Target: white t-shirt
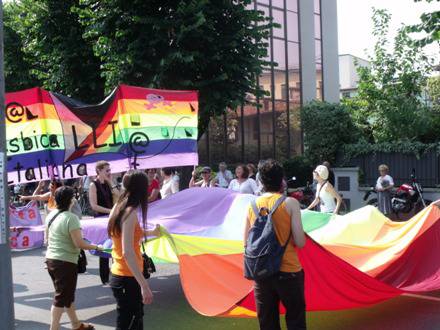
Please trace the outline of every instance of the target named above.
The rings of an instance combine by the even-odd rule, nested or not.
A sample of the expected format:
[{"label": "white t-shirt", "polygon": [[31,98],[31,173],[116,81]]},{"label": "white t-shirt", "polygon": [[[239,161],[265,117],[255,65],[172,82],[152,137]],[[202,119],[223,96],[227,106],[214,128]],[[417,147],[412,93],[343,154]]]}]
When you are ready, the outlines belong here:
[{"label": "white t-shirt", "polygon": [[232,180],[229,185],[228,189],[230,189],[237,192],[248,194],[256,194],[258,191],[258,187],[256,182],[254,179],[248,178],[247,180],[241,183],[236,179]]},{"label": "white t-shirt", "polygon": [[160,191],[161,197],[162,199],[166,198],[171,195],[175,193],[179,192],[179,181],[174,179],[174,177],[171,177],[171,178],[164,181],[162,187]]},{"label": "white t-shirt", "polygon": [[376,184],[376,189],[382,189],[386,188],[390,186],[394,186],[394,182],[392,177],[390,175],[386,175],[382,177],[382,176],[379,177]]},{"label": "white t-shirt", "polygon": [[218,181],[219,187],[226,188],[228,188],[229,184],[229,183],[233,178],[231,171],[227,170],[224,173],[220,171],[217,173],[216,178]]}]

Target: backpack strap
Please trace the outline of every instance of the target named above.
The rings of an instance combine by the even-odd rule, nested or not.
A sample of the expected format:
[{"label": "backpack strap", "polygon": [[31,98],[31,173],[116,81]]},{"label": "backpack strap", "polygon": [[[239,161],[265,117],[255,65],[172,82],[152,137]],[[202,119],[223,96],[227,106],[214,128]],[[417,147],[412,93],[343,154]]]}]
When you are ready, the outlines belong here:
[{"label": "backpack strap", "polygon": [[[271,215],[275,212],[278,207],[285,201],[286,197],[286,196],[283,195],[276,201],[273,207],[269,213]],[[260,212],[258,208],[256,203],[256,199],[251,202],[252,209],[258,219]]]},{"label": "backpack strap", "polygon": [[260,213],[256,203],[256,199],[254,199],[251,203],[252,208],[254,213],[256,214],[254,215],[258,218],[259,217],[259,213]]},{"label": "backpack strap", "polygon": [[[286,200],[286,196],[282,195],[276,202],[274,205],[274,206],[270,212],[270,216],[274,215],[273,214],[280,205]],[[284,250],[287,247],[291,239],[292,235],[292,230],[291,228],[289,235],[289,236],[286,242],[283,246]]]},{"label": "backpack strap", "polygon": [[272,215],[282,203],[286,200],[286,196],[282,195],[275,203],[273,207],[270,212],[270,215]]}]

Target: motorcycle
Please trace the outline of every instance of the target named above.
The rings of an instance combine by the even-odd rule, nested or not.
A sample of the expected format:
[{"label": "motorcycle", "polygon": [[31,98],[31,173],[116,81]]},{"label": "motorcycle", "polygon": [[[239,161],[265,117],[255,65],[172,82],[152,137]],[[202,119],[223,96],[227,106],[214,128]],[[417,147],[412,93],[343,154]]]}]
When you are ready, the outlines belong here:
[{"label": "motorcycle", "polygon": [[415,173],[415,169],[413,169],[411,175],[411,183],[406,183],[401,185],[397,190],[394,196],[391,201],[393,210],[398,216],[400,212],[401,213],[410,213],[413,209],[416,214],[427,206],[433,202],[431,200],[427,200],[423,198],[423,191],[421,185],[417,181]]},{"label": "motorcycle", "polygon": [[[423,191],[421,185],[417,181],[415,173],[415,169],[413,169],[411,175],[411,183],[405,183],[398,187],[396,191],[391,193],[391,205],[393,213],[397,219],[401,219],[401,214],[409,213],[413,210],[415,215],[432,202],[432,201],[423,198]],[[372,193],[377,193],[374,187],[372,189],[366,192],[363,198],[367,205],[378,206],[378,202],[377,198],[372,198],[368,200]]]},{"label": "motorcycle", "polygon": [[368,199],[371,195],[372,194],[377,194],[377,192],[374,187],[370,187],[372,188],[366,192],[363,198],[363,199],[366,203],[366,205],[370,205],[376,207],[378,207],[378,201],[377,197],[375,198],[371,198],[369,201]]}]

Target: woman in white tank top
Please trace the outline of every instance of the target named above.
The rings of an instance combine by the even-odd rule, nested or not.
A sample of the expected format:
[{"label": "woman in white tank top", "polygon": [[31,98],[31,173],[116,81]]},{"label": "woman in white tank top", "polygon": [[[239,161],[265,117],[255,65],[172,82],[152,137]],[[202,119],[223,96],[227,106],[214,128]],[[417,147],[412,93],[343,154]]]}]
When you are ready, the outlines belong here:
[{"label": "woman in white tank top", "polygon": [[321,212],[337,214],[340,208],[342,201],[341,196],[337,193],[332,184],[327,181],[329,173],[327,167],[323,165],[319,165],[313,172],[314,179],[318,182],[316,195],[314,200],[307,209],[312,209],[319,204]]}]

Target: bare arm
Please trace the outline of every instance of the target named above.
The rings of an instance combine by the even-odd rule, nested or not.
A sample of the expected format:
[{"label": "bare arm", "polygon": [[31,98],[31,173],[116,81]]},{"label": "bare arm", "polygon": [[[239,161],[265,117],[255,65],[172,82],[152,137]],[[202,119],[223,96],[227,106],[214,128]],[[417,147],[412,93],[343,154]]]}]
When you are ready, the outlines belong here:
[{"label": "bare arm", "polygon": [[46,202],[48,201],[50,196],[50,192],[47,192],[47,193],[40,195],[24,196],[20,196],[20,200],[25,201],[41,201]]},{"label": "bare arm", "polygon": [[250,224],[249,213],[246,218],[245,228],[244,233],[244,246],[246,247],[248,237],[250,228],[251,227]]},{"label": "bare arm", "polygon": [[390,183],[385,189],[384,187],[384,191],[390,190],[394,188],[394,182],[391,178]]},{"label": "bare arm", "polygon": [[291,198],[287,198],[285,202],[287,210],[291,217],[291,228],[294,241],[295,245],[299,248],[303,248],[306,242],[306,237],[303,228],[301,218],[301,213],[299,203],[296,199]]},{"label": "bare arm", "polygon": [[342,199],[340,195],[338,193],[330,183],[328,183],[326,187],[326,191],[330,193],[332,197],[336,199],[337,202],[336,207],[334,211],[334,214],[337,214],[339,211],[340,207],[342,203]]},{"label": "bare arm", "polygon": [[317,206],[319,202],[319,197],[315,197],[315,198],[311,204],[307,207],[307,210],[311,210]]},{"label": "bare arm", "polygon": [[93,183],[91,183],[89,189],[89,197],[90,205],[93,211],[100,213],[110,214],[111,211],[112,210],[98,205],[97,202],[97,192],[96,185]]},{"label": "bare arm", "polygon": [[40,181],[37,186],[35,190],[34,191],[32,196],[39,195],[41,190],[44,186],[44,181]]},{"label": "bare arm", "polygon": [[141,270],[138,265],[136,261],[136,257],[133,248],[134,243],[133,239],[134,239],[135,226],[138,221],[136,213],[132,211],[123,217],[122,228],[122,249],[123,255],[128,267],[140,286],[142,291],[143,301],[144,303],[149,304],[152,302],[153,297],[148,283],[144,277]]},{"label": "bare arm", "polygon": [[159,189],[153,189],[148,199],[148,202],[152,202],[157,200],[159,195],[160,191]]},{"label": "bare arm", "polygon": [[158,224],[157,223],[154,229],[155,230],[145,230],[144,232],[146,236],[154,236],[158,237],[161,236],[160,229],[160,225]]},{"label": "bare arm", "polygon": [[120,194],[120,190],[115,187],[111,185],[111,181],[110,184],[112,196],[112,200],[114,205],[115,204],[119,198],[121,193]]},{"label": "bare arm", "polygon": [[85,250],[98,250],[98,246],[93,244],[90,244],[85,241],[82,236],[82,233],[80,228],[70,231],[70,235],[75,246],[78,248]]},{"label": "bare arm", "polygon": [[189,185],[190,189],[192,187],[199,187],[200,185],[199,186],[200,181],[198,182],[195,181],[195,177],[193,176],[192,175],[190,182],[189,181]]},{"label": "bare arm", "polygon": [[201,187],[204,182],[204,180],[199,180],[201,181],[195,182],[195,186],[200,187]]}]

